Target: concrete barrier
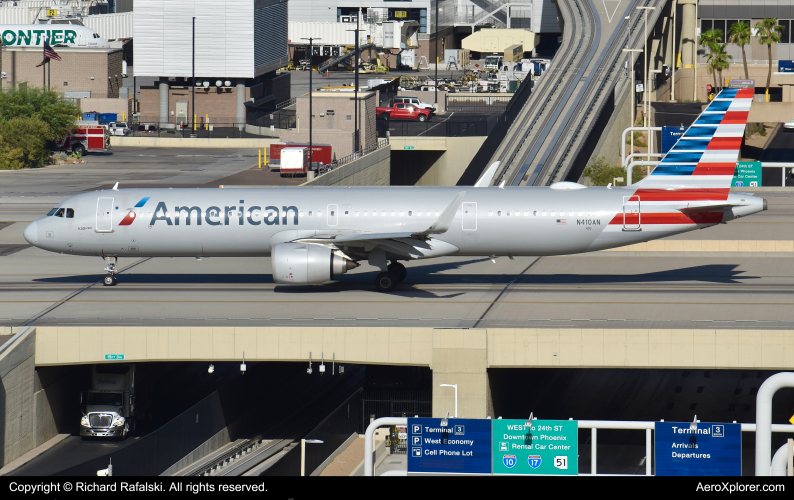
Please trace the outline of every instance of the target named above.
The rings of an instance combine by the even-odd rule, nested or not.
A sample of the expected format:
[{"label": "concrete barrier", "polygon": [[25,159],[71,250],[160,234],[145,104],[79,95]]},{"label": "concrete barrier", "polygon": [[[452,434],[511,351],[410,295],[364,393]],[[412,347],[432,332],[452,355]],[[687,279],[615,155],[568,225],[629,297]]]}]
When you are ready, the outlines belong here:
[{"label": "concrete barrier", "polygon": [[386,146],[340,167],[306,182],[301,186],[386,186],[390,185],[390,159],[391,151],[390,147]]},{"label": "concrete barrier", "polygon": [[231,138],[227,139],[221,138],[185,138],[163,137],[129,137],[111,136],[110,141],[111,147],[135,147],[190,148],[258,148],[269,147],[271,143],[278,141],[278,138]]}]

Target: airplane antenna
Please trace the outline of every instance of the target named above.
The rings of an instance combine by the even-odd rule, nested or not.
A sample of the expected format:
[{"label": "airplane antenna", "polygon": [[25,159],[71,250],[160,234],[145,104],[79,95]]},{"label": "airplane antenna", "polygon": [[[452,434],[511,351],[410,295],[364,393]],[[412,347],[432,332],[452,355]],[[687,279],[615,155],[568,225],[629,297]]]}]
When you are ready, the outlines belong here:
[{"label": "airplane antenna", "polygon": [[501,189],[505,189],[504,188],[506,182],[507,181],[503,180],[498,187]]},{"label": "airplane antenna", "polygon": [[119,182],[116,182],[112,189],[112,190],[117,191],[118,191]]}]

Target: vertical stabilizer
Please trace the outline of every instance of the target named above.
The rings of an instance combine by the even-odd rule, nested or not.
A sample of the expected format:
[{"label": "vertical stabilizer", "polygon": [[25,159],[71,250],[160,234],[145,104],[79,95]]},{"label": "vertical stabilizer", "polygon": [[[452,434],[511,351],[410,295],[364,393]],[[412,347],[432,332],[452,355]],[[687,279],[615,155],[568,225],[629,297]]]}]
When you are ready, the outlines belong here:
[{"label": "vertical stabilizer", "polygon": [[650,175],[634,185],[642,189],[688,189],[729,191],[736,164],[739,158],[740,149],[755,89],[738,89],[731,88],[722,90],[663,158]]}]

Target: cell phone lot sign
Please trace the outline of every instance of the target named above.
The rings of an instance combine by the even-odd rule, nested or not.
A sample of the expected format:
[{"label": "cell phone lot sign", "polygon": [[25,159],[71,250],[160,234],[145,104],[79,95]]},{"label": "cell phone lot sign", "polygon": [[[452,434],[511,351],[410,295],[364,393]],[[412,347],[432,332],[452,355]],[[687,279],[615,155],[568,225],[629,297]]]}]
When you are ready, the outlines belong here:
[{"label": "cell phone lot sign", "polygon": [[562,475],[578,475],[578,422],[570,420],[533,420],[530,428],[524,420],[514,420],[498,419],[493,421],[493,474]]},{"label": "cell phone lot sign", "polygon": [[447,419],[446,425],[442,425],[442,419],[432,418],[408,418],[408,473],[448,473],[471,474],[491,474],[491,420],[471,419]]},{"label": "cell phone lot sign", "polygon": [[689,422],[656,422],[655,427],[655,459],[657,476],[741,476],[741,424],[707,423],[697,423],[695,429]]}]

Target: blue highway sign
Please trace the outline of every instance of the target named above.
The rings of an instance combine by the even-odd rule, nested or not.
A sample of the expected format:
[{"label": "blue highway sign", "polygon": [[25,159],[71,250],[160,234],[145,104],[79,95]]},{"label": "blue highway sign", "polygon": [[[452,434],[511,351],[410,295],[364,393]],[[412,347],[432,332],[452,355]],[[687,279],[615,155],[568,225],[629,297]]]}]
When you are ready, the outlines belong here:
[{"label": "blue highway sign", "polygon": [[491,420],[473,419],[448,419],[448,426],[441,426],[442,419],[432,418],[408,418],[408,473],[451,473],[474,474],[490,474],[492,457],[491,448]]},{"label": "blue highway sign", "polygon": [[698,423],[697,428],[693,430],[689,422],[656,422],[655,427],[655,450],[656,476],[741,476],[741,424],[707,423]]}]

